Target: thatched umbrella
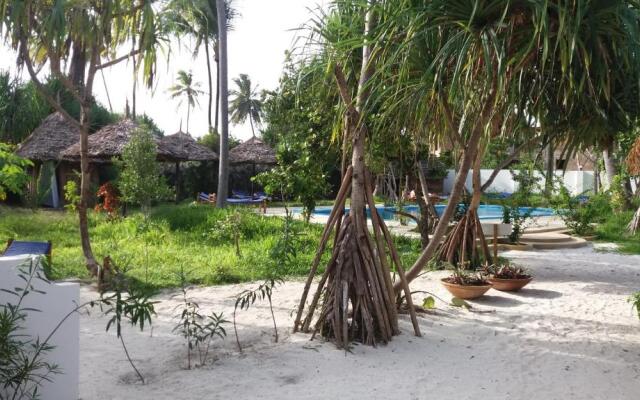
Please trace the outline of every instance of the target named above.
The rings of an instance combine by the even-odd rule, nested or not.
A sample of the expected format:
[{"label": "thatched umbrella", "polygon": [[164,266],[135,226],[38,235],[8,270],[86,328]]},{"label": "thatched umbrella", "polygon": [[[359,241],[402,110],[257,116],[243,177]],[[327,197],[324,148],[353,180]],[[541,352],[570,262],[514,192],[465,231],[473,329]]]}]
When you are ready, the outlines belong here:
[{"label": "thatched umbrella", "polygon": [[44,120],[17,148],[16,154],[27,159],[38,162],[59,160],[62,151],[66,149],[70,146],[78,142],[80,135],[79,130],[67,121],[59,112],[48,115]]},{"label": "thatched umbrella", "polygon": [[[259,138],[254,136],[250,139],[242,143],[230,150],[229,155],[230,164],[235,166],[246,165],[251,165],[252,169],[251,175],[256,176],[256,165],[273,165],[277,164],[276,151]],[[253,181],[251,181],[251,189],[252,195],[254,190]]]},{"label": "thatched umbrella", "polygon": [[[35,164],[31,171],[32,175],[32,182],[29,189],[33,197],[37,193],[38,177],[44,163],[50,163],[54,165],[51,170],[54,176],[58,175],[58,165],[52,163],[60,161],[62,151],[79,141],[80,134],[79,130],[65,119],[60,113],[56,112],[46,117],[43,121],[17,148],[16,153],[19,156],[30,160]],[[57,189],[48,186],[51,191],[51,201],[50,205],[57,207],[60,200],[60,193],[57,194]],[[49,185],[46,179],[43,179],[42,185]],[[56,178],[56,185],[59,183]]]},{"label": "thatched umbrella", "polygon": [[179,196],[178,191],[180,187],[180,162],[185,161],[217,161],[219,158],[215,152],[204,146],[198,143],[187,133],[181,131],[161,138],[159,142],[161,147],[175,157],[171,160],[165,160],[175,162],[176,186],[176,200]]},{"label": "thatched umbrella", "polygon": [[274,165],[277,163],[275,150],[261,140],[260,138],[252,137],[252,138],[237,146],[230,150],[229,155],[230,164],[234,165],[243,164],[251,164]]},{"label": "thatched umbrella", "polygon": [[162,148],[175,156],[175,162],[186,161],[217,161],[219,158],[215,152],[204,146],[196,142],[189,134],[180,131],[174,134],[166,136],[160,139],[160,144]]},{"label": "thatched umbrella", "polygon": [[[124,119],[116,123],[108,125],[88,137],[88,156],[91,163],[111,163],[113,159],[120,157],[125,147],[129,142],[134,133],[140,126],[138,123],[130,119]],[[174,153],[158,139],[156,139],[157,151],[157,156],[159,161],[173,161],[178,155]],[[78,141],[63,151],[61,155],[63,159],[75,161],[80,160],[80,143]]]}]

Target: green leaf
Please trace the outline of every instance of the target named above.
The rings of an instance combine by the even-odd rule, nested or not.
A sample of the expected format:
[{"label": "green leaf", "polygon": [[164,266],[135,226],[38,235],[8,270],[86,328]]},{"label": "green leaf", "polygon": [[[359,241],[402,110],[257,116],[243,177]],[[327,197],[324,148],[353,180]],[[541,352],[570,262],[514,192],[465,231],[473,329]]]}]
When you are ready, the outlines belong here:
[{"label": "green leaf", "polygon": [[453,297],[451,301],[451,305],[455,307],[463,307],[467,309],[468,310],[470,310],[472,307],[469,303],[462,299],[455,297]]},{"label": "green leaf", "polygon": [[423,299],[423,308],[428,309],[435,309],[435,299],[432,297],[434,296],[429,296]]}]

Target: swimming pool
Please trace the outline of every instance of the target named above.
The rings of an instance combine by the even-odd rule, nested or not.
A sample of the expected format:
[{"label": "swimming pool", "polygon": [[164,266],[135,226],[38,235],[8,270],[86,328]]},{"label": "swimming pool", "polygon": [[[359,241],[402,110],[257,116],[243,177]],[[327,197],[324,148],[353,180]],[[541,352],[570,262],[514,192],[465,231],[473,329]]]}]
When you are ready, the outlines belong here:
[{"label": "swimming pool", "polygon": [[[483,220],[494,219],[502,219],[503,213],[503,206],[499,205],[480,205],[478,211],[479,219]],[[532,210],[531,217],[551,216],[555,215],[553,209],[537,207],[536,208],[528,207],[520,207],[520,212],[525,213],[530,210]],[[378,213],[382,216],[384,220],[393,220],[398,219],[395,206],[376,206]],[[332,206],[324,206],[315,208],[314,215],[323,216],[328,216],[332,210]],[[417,205],[408,205],[403,207],[404,212],[419,216],[419,209]],[[435,206],[438,215],[442,215],[446,206],[443,203]],[[294,212],[300,212],[300,210],[294,210]],[[345,212],[350,209],[345,208]],[[367,213],[369,216],[369,212],[367,209]]]}]

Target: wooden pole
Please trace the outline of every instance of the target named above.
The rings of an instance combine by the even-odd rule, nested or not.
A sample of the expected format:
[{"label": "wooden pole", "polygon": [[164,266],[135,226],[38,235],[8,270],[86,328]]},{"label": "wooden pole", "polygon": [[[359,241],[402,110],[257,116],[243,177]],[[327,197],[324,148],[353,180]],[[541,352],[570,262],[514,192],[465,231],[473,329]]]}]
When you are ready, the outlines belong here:
[{"label": "wooden pole", "polygon": [[498,224],[493,224],[493,254],[494,260],[497,260],[498,248]]}]

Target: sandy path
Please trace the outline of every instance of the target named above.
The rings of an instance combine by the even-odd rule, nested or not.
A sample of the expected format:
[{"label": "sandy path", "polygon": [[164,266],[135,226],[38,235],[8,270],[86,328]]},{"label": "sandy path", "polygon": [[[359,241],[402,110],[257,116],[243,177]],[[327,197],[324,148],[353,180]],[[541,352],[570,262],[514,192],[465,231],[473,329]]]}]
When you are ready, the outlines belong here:
[{"label": "sandy path", "polygon": [[[640,288],[640,257],[596,252],[590,248],[562,251],[504,253],[534,271],[536,278],[528,288],[517,295],[491,291],[481,300],[473,302],[476,312],[450,308],[439,302],[436,314],[421,318],[422,338],[412,337],[409,319],[402,316],[401,327],[404,333],[387,345],[377,349],[355,345],[352,354],[337,350],[331,344],[307,341],[309,336],[289,333],[292,320],[291,313],[301,292],[302,282],[287,283],[275,293],[276,311],[281,333],[281,343],[273,344],[268,307],[262,305],[240,315],[241,339],[246,348],[242,356],[236,352],[231,326],[227,341],[215,343],[215,362],[201,368],[185,371],[186,357],[183,340],[171,332],[175,302],[168,293],[161,295],[153,334],[127,331],[125,338],[132,354],[148,381],[146,385],[137,384],[114,335],[103,332],[107,320],[96,313],[81,318],[81,399],[327,399],[477,399],[638,399],[640,395],[640,323],[625,300],[630,293]],[[191,293],[205,310],[224,311],[230,320],[235,295],[249,284],[194,289]],[[412,284],[412,290],[428,290],[445,299],[450,298],[437,282],[445,273],[438,272],[425,275]],[[90,288],[83,288],[82,297],[88,299],[96,295]],[[415,302],[421,302],[423,295],[415,295]]]}]

